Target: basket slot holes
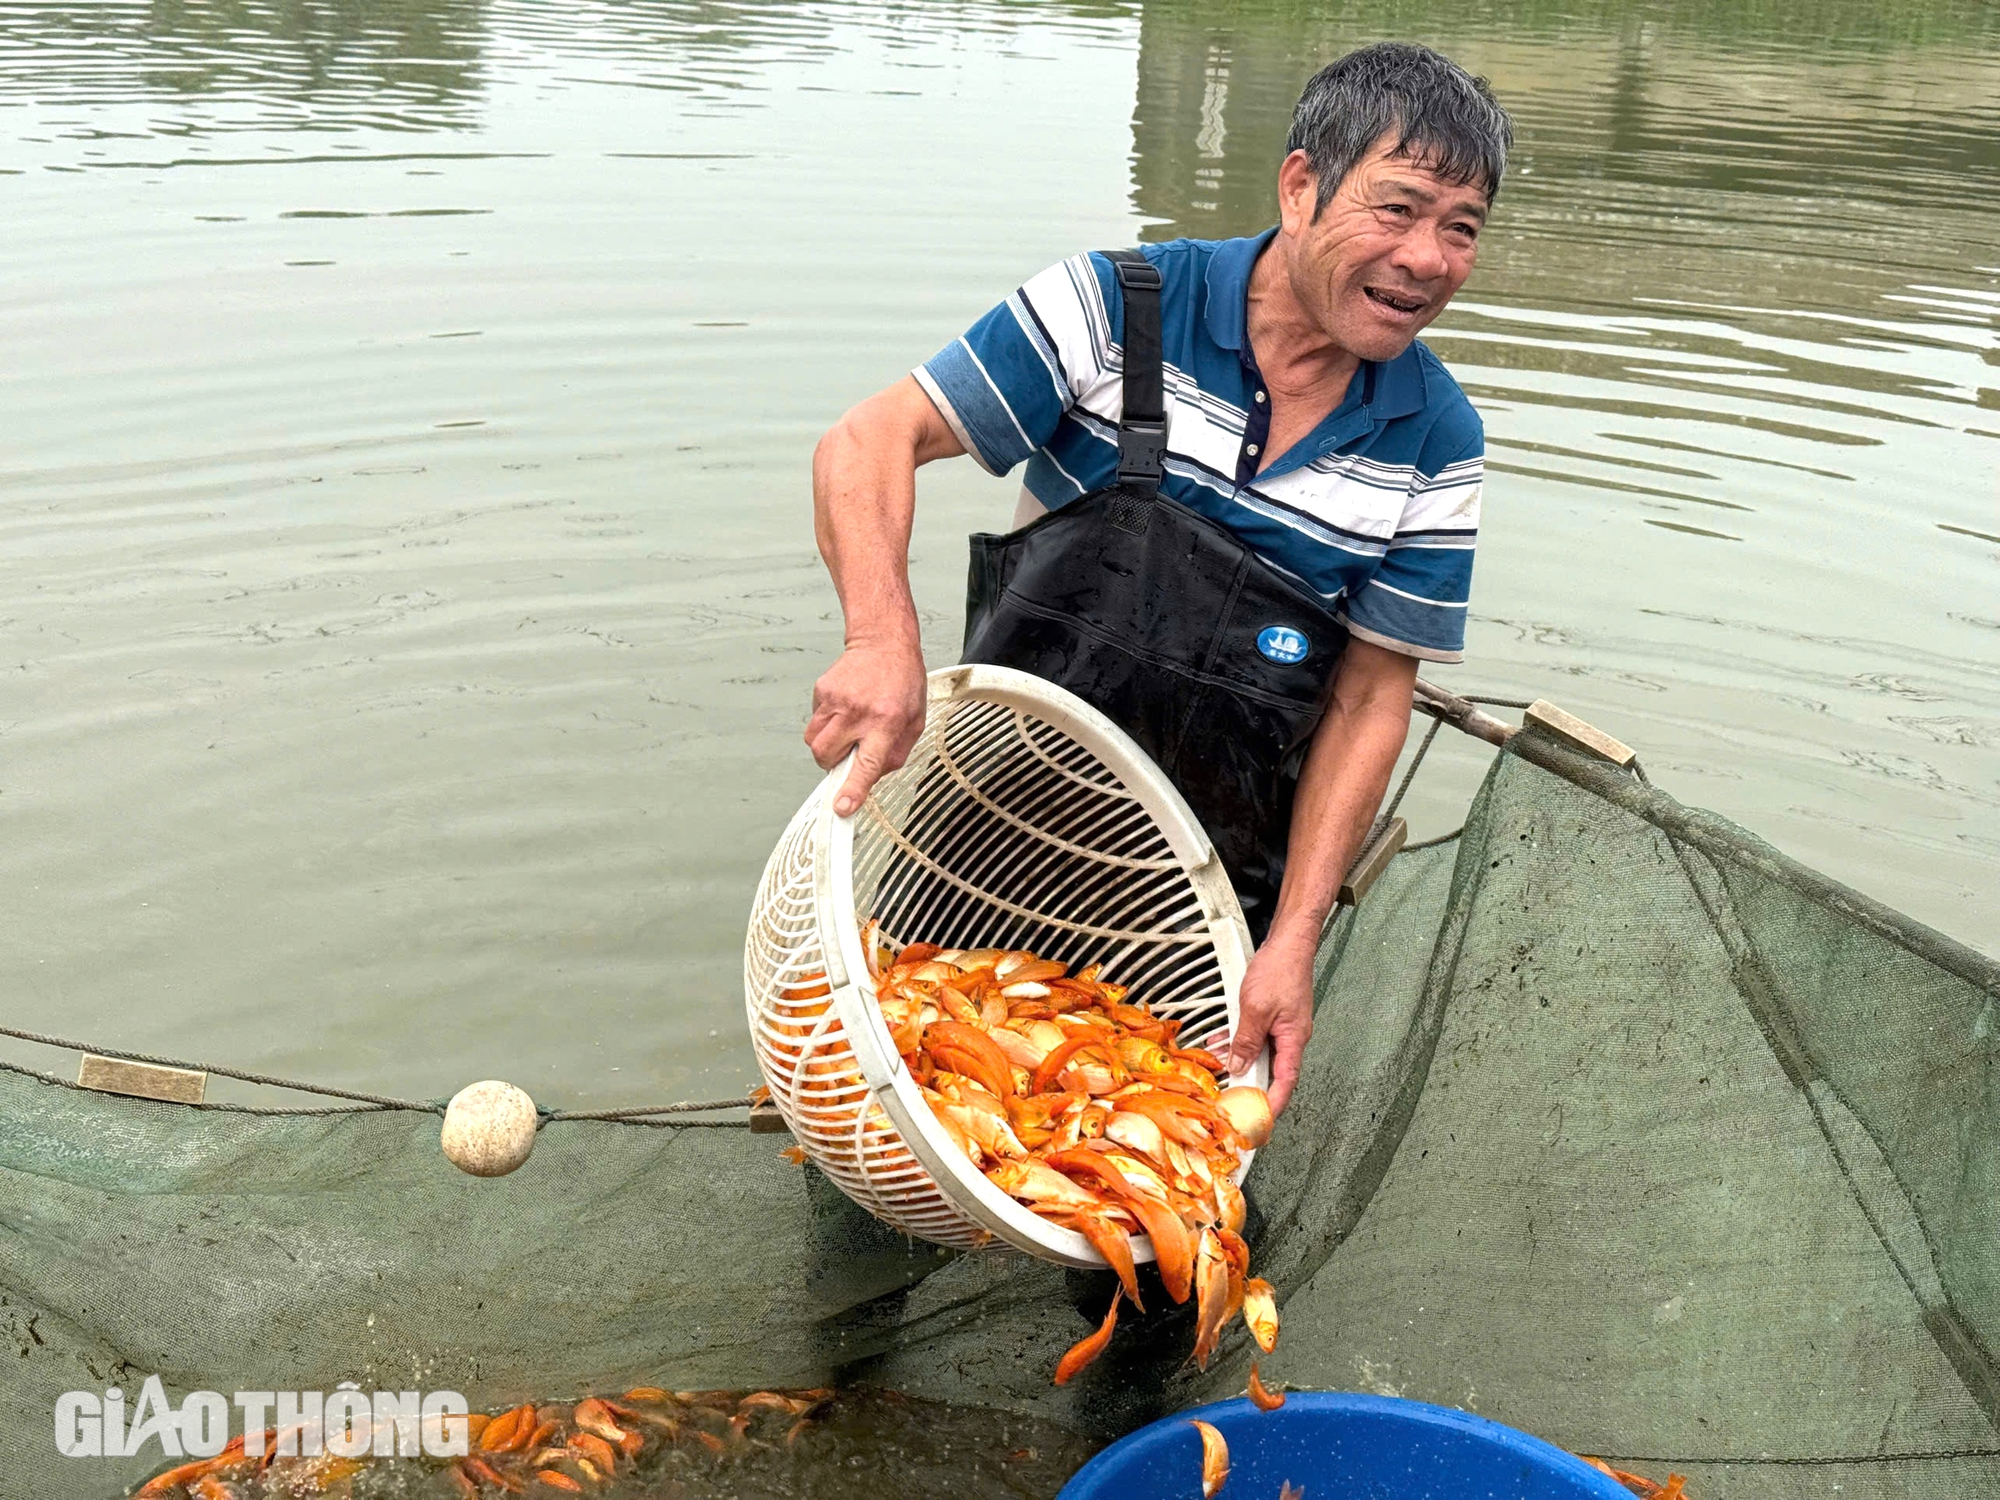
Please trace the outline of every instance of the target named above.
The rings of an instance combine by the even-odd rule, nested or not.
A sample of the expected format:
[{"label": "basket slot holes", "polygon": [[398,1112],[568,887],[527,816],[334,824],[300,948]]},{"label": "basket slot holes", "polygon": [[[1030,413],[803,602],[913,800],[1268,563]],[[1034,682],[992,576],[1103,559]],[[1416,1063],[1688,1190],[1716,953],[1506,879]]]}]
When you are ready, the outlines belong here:
[{"label": "basket slot holes", "polygon": [[[1151,926],[1150,917],[1160,904],[1186,892],[1181,882],[1146,882],[1137,889],[1128,881],[1107,877],[1104,871],[1077,862],[1047,860],[1020,884],[1021,903],[1055,918],[1111,927]],[[1159,900],[1148,902],[1146,886],[1153,887]]]},{"label": "basket slot holes", "polygon": [[1083,746],[1058,727],[1018,709],[1012,711],[1021,741],[1031,752],[1059,774],[1121,799],[1137,800],[1117,776]]},{"label": "basket slot holes", "polygon": [[1060,845],[1069,853],[1106,863],[1160,869],[1177,866],[1169,850],[1162,857],[1160,840],[1145,837],[1151,831],[1144,822],[1120,817],[1081,796],[1059,800],[1045,799],[1046,804],[1009,805],[1012,799],[1001,796],[1012,788],[977,786],[950,757],[940,757],[939,766],[954,780],[958,794],[972,802],[983,814],[1012,829],[1017,837],[1023,835]]},{"label": "basket slot holes", "polygon": [[1128,801],[1114,780],[1107,782],[1063,776],[1048,776],[1048,757],[1026,742],[1011,735],[983,737],[973,742],[954,737],[941,743],[941,752],[949,754],[973,780],[989,785],[1009,781],[1031,783],[1038,796],[1074,796],[1114,804]]},{"label": "basket slot holes", "polygon": [[1164,930],[1184,933],[1196,930],[1187,917],[1200,912],[1198,898],[1182,878],[1139,881],[1115,881],[1098,878],[1088,867],[1066,870],[1051,866],[1045,873],[1040,900],[1053,915],[1104,926],[1157,933]]},{"label": "basket slot holes", "polygon": [[[907,831],[904,838],[922,851],[925,861],[986,893],[998,888],[1007,890],[1006,905],[1045,911],[1065,879],[1090,881],[1075,900],[1089,903],[1095,926],[1107,924],[1100,892],[1114,892],[1137,874],[1137,889],[1118,904],[1123,912],[1155,900],[1161,885],[1186,887],[1185,878],[1178,869],[1140,872],[1098,865],[1087,857],[1067,853],[1023,836],[975,805],[961,801],[938,821],[948,832],[925,834],[928,830]],[[1076,906],[1055,915],[1084,915]]]},{"label": "basket slot holes", "polygon": [[1148,990],[1159,998],[1152,1002],[1158,1013],[1184,1021],[1184,1030],[1194,1024],[1196,1017],[1205,1010],[1213,1009],[1218,1016],[1227,1009],[1221,992],[1220,976],[1211,970],[1178,976],[1178,982],[1169,982]]},{"label": "basket slot holes", "polygon": [[[920,865],[932,871],[937,878],[978,900],[983,900],[996,909],[1024,919],[1027,925],[1044,924],[1059,929],[1084,931],[1101,939],[1115,939],[1129,935],[1124,930],[1106,927],[1095,921],[1087,922],[1029,907],[1019,900],[1001,897],[985,889],[972,885],[954,872],[938,868],[923,852],[902,842],[896,830],[883,826],[882,831],[887,837],[898,841],[899,852],[913,865]],[[1208,939],[1204,923],[1184,933],[1167,933],[1161,940],[1191,945],[1206,944]],[[890,890],[891,881],[885,879],[880,900],[886,905],[897,893]]]},{"label": "basket slot holes", "polygon": [[1127,799],[1108,797],[1101,788],[1049,779],[1041,762],[1033,758],[1014,754],[982,771],[975,781],[986,795],[1047,832],[1102,848],[1097,830],[1087,837],[1081,832],[1087,821],[1154,848],[1170,859],[1172,852],[1142,804]]},{"label": "basket slot holes", "polygon": [[[975,884],[983,884],[1005,868],[992,863],[1022,849],[1051,848],[1012,827],[976,803],[969,802],[953,790],[950,795],[934,798],[934,808],[925,810],[928,816],[914,819],[904,834],[905,839],[952,873]],[[1093,838],[1096,831],[1078,827],[1073,831]],[[1177,867],[1166,873],[1181,878]],[[1071,838],[1070,842],[1085,843],[1085,839]]]},{"label": "basket slot holes", "polygon": [[[903,827],[905,837],[950,866],[968,846],[976,848],[997,840],[1008,842],[1035,842],[1037,834],[1049,834],[1086,848],[1095,847],[1095,830],[1088,827],[1089,804],[1077,797],[1024,802],[1007,796],[1007,787],[983,786],[980,792],[1001,811],[996,811],[968,798],[954,780],[951,764],[942,762],[923,776],[923,789]],[[1010,818],[1028,825],[1027,831],[1010,825]]]}]

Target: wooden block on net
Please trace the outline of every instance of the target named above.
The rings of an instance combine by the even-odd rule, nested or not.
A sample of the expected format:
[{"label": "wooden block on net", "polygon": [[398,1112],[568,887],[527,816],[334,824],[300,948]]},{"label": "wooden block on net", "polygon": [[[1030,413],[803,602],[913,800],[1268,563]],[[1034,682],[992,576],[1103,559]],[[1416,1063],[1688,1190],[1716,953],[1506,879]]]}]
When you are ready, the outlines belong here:
[{"label": "wooden block on net", "polygon": [[1635,753],[1631,748],[1587,722],[1539,698],[1524,711],[1524,722],[1538,727],[1574,748],[1624,767],[1634,759]]},{"label": "wooden block on net", "polygon": [[752,1134],[773,1133],[786,1133],[789,1128],[774,1103],[767,1100],[751,1105],[749,1112],[749,1128]]},{"label": "wooden block on net", "polygon": [[1359,856],[1343,881],[1337,903],[1355,907],[1387,867],[1391,859],[1404,845],[1407,839],[1407,825],[1405,819],[1398,817],[1393,819],[1379,837]]},{"label": "wooden block on net", "polygon": [[203,1102],[207,1074],[203,1072],[83,1054],[77,1081],[80,1086],[103,1092],[164,1101],[193,1104]]}]

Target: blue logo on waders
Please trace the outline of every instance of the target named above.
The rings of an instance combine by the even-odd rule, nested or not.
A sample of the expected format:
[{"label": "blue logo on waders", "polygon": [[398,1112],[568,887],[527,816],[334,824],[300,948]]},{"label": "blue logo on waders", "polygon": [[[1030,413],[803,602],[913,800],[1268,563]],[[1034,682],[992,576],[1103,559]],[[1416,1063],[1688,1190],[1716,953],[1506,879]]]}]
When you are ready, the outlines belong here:
[{"label": "blue logo on waders", "polygon": [[1305,659],[1310,652],[1310,642],[1302,632],[1290,627],[1273,625],[1262,630],[1256,638],[1257,650],[1266,658],[1279,664],[1294,664]]}]

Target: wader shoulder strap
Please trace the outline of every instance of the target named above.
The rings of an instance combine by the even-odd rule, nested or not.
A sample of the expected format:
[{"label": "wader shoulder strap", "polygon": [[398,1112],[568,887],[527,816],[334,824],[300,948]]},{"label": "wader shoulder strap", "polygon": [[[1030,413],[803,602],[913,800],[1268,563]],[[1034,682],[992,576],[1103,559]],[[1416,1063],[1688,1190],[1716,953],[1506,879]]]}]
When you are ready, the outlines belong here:
[{"label": "wader shoulder strap", "polygon": [[1157,491],[1162,475],[1166,440],[1160,295],[1163,280],[1159,270],[1135,250],[1104,252],[1113,265],[1123,293],[1124,325],[1123,412],[1118,429],[1118,481],[1123,484],[1149,492]]}]

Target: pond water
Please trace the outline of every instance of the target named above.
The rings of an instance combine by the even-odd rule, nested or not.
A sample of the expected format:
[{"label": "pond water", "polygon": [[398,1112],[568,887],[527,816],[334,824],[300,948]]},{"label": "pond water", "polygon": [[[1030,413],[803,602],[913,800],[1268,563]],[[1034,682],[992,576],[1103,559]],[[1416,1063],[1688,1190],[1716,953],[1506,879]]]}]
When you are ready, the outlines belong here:
[{"label": "pond water", "polygon": [[[816,775],[798,739],[812,681],[838,647],[838,614],[808,531],[810,446],[843,407],[924,358],[1032,272],[1077,248],[1261,229],[1291,101],[1313,65],[1384,34],[1432,41],[1495,82],[1521,140],[1477,273],[1430,338],[1485,413],[1490,473],[1466,664],[1429,674],[1455,690],[1547,697],[1635,744],[1658,783],[1967,942],[2000,952],[2000,12],[1975,0],[1566,3],[771,4],[421,0],[13,3],[0,10],[0,986],[7,1024],[417,1097],[500,1075],[559,1108],[729,1094],[752,1081],[739,1027],[742,924],[763,858]],[[933,662],[955,656],[966,532],[1004,524],[1016,489],[961,462],[925,473],[914,571]],[[1417,837],[1456,826],[1484,759],[1448,735],[1406,803]]]}]

